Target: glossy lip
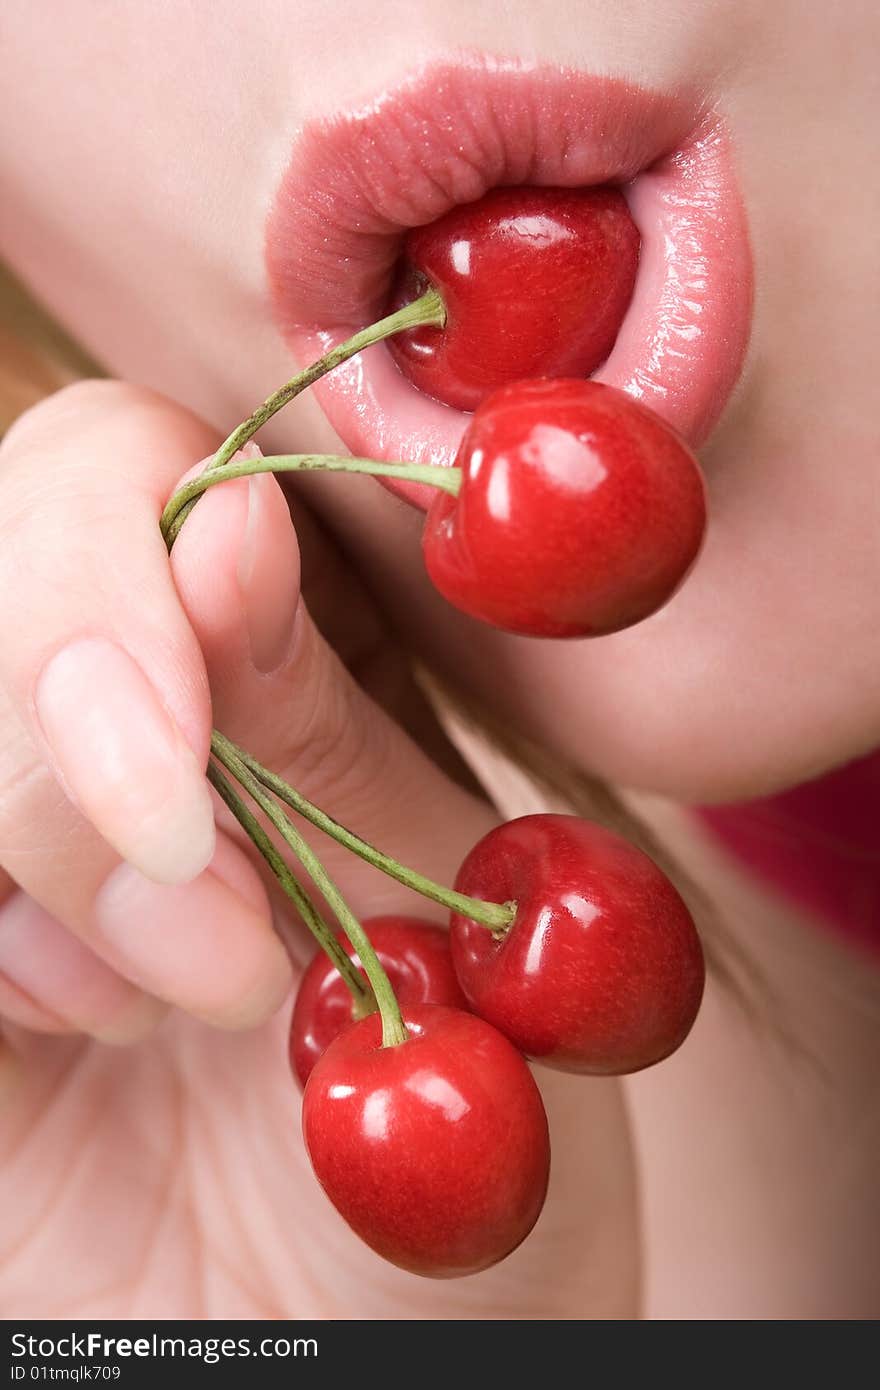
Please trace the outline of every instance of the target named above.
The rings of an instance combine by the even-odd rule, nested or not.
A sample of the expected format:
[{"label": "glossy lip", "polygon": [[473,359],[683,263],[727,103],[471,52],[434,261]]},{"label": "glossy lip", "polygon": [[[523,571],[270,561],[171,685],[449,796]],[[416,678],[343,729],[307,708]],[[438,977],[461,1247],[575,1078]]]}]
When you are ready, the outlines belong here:
[{"label": "glossy lip", "polygon": [[[705,439],[724,407],[741,370],[751,324],[752,266],[744,208],[737,188],[725,122],[694,93],[663,94],[574,70],[526,65],[479,56],[430,66],[357,111],[303,128],[267,222],[266,259],[273,307],[280,330],[300,361],[310,360],[381,314],[402,234],[499,184],[574,186],[621,184],[643,237],[636,291],[611,354],[594,378],[623,389],[658,412],[695,447]],[[379,458],[450,464],[470,416],[425,397],[405,379],[381,344],[337,370],[316,388],[330,422],[352,452]],[[429,488],[397,483],[393,489],[423,507],[432,498]]]}]

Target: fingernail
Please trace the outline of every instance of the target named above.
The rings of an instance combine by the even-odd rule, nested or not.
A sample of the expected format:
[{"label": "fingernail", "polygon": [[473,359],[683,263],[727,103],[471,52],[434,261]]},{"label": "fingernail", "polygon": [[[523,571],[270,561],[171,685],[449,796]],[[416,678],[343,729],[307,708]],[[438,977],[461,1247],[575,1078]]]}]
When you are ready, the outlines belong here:
[{"label": "fingernail", "polygon": [[272,929],[270,911],[262,889],[256,902],[224,878],[224,861],[242,852],[231,845],[196,879],[187,885],[157,885],[126,863],[116,868],[104,883],[96,899],[94,924],[100,953],[139,987],[209,1022],[228,1028],[246,1028],[264,1021],[281,1005],[290,987],[290,965],[283,947]]},{"label": "fingernail", "polygon": [[179,883],[193,878],[211,861],[215,840],[213,811],[207,780],[186,740],[137,663],[124,649],[105,638],[84,638],[69,644],[50,660],[38,680],[35,698],[38,717],[59,775],[69,795],[107,841],[141,873],[161,883]]},{"label": "fingernail", "polygon": [[299,574],[298,555],[293,528],[289,524],[290,536],[279,544],[277,508],[283,503],[272,475],[262,474],[249,477],[248,514],[239,557],[237,575],[244,606],[251,658],[255,669],[262,674],[274,672],[282,665],[291,648],[295,618],[299,597]]}]

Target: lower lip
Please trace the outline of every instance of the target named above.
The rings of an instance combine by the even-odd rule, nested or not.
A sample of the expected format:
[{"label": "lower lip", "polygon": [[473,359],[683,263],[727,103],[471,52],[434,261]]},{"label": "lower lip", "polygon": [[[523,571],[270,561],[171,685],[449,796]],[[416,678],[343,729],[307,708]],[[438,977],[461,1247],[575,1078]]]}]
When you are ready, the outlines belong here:
[{"label": "lower lip", "polygon": [[[741,370],[751,322],[752,274],[745,214],[735,181],[729,137],[720,118],[703,114],[694,98],[663,96],[611,79],[479,59],[465,65],[433,67],[362,111],[303,131],[271,212],[267,229],[267,264],[276,320],[299,359],[315,358],[381,313],[402,233],[499,184],[570,186],[621,184],[643,237],[636,291],[612,352],[594,378],[622,389],[657,412],[695,447],[705,439],[724,408]],[[331,425],[355,455],[450,465],[470,416],[425,397],[402,376],[384,347],[354,357],[316,387]],[[431,500],[429,488],[397,483],[393,489],[422,507]]]}]

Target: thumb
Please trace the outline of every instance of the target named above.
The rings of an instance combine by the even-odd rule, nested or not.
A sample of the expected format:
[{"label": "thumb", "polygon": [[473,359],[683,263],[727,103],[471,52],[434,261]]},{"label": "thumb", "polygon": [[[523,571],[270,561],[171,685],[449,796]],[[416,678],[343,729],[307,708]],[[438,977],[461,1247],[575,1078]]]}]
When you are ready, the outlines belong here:
[{"label": "thumb", "polygon": [[[180,606],[157,523],[162,502],[187,460],[204,455],[215,441],[205,425],[168,400],[124,383],[100,382],[71,387],[28,413],[9,431],[0,451],[0,590],[11,599],[0,607],[0,865],[40,911],[28,911],[15,925],[31,956],[47,945],[44,914],[129,982],[204,1018],[241,1026],[258,1021],[277,1007],[289,984],[288,960],[272,931],[264,887],[236,845],[215,838],[213,802],[204,774],[212,720],[205,668],[195,636]],[[72,952],[61,971],[58,941],[51,956],[70,990]]]}]

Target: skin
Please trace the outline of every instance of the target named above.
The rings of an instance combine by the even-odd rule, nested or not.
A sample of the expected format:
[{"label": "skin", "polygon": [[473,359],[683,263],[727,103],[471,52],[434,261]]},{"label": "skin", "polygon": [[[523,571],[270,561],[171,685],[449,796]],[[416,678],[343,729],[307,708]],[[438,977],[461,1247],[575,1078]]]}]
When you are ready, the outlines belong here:
[{"label": "skin", "polygon": [[[0,452],[0,585],[15,597],[0,619],[0,1053],[2,1187],[16,1196],[2,1234],[0,1292],[6,1316],[828,1317],[875,1314],[878,1270],[865,1238],[876,1216],[876,983],[860,961],[729,868],[681,814],[652,798],[642,808],[720,907],[727,931],[773,994],[747,983],[752,1017],[715,981],[688,1045],[659,1071],[621,1083],[540,1076],[555,1150],[548,1208],[530,1240],[498,1271],[435,1287],[378,1264],[318,1198],[297,1134],[297,1098],[286,1069],[284,1000],[307,949],[292,936],[293,966],[276,944],[265,886],[224,820],[213,852],[199,786],[211,721],[380,845],[447,881],[495,817],[467,788],[411,687],[393,635],[428,637],[432,659],[573,765],[683,800],[733,798],[787,785],[876,745],[880,734],[875,383],[873,153],[877,11],[860,0],[840,15],[801,5],[679,0],[672,5],[381,4],[356,17],[364,42],[351,46],[352,5],[291,16],[280,0],[166,11],[125,3],[100,27],[84,3],[44,12],[15,1],[5,18],[4,48],[18,80],[0,90],[4,208],[0,252],[120,381],[72,388],[20,420]],[[276,483],[224,485],[200,502],[168,564],[154,531],[159,508],[179,478],[291,370],[266,308],[262,245],[265,214],[302,119],[351,105],[459,46],[587,66],[661,87],[698,84],[729,119],[753,242],[757,291],[754,333],[741,384],[701,458],[709,474],[714,531],[693,587],[647,626],[589,647],[538,647],[473,629],[439,602],[420,573],[417,519],[370,484],[312,478],[295,513],[308,615],[288,507]],[[97,681],[67,705],[47,686],[48,722],[33,704],[48,660],[71,642],[113,638],[149,677],[168,759],[139,776],[140,799],[123,806],[76,763]],[[331,851],[326,855],[357,912],[412,911],[412,900]],[[315,402],[303,399],[263,439],[264,449],[338,447]],[[172,784],[177,826],[165,835],[155,804]],[[119,746],[138,760],[145,745],[133,728]],[[521,793],[500,781],[498,796],[511,814]],[[86,654],[106,673],[115,659],[91,646]],[[116,691],[135,678],[117,663]]]}]

